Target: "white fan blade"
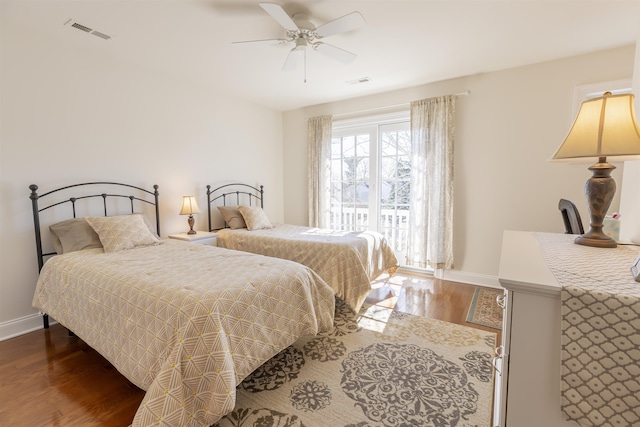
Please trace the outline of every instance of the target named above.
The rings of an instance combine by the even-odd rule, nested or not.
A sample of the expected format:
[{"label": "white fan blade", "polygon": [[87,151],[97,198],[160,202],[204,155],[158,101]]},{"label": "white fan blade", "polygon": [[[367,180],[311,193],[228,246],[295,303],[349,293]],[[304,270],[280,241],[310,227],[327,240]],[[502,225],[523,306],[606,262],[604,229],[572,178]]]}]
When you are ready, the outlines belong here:
[{"label": "white fan blade", "polygon": [[283,27],[287,30],[292,31],[298,31],[299,29],[292,19],[284,10],[280,5],[273,3],[260,3],[259,5],[274,19]]},{"label": "white fan blade", "polygon": [[320,37],[327,37],[332,35],[349,31],[362,27],[365,23],[364,17],[359,12],[355,11],[354,12],[333,20],[316,28],[315,32]]},{"label": "white fan blade", "polygon": [[352,62],[358,56],[355,54],[350,52],[329,44],[323,43],[314,43],[314,49],[326,55],[343,63],[348,64]]},{"label": "white fan blade", "polygon": [[287,71],[292,70],[298,67],[301,62],[302,64],[304,57],[305,51],[305,47],[294,47],[289,53],[285,62],[282,69],[283,71]]},{"label": "white fan blade", "polygon": [[232,42],[232,44],[269,44],[273,45],[278,44],[282,44],[288,42],[288,40],[284,39],[265,39],[261,40],[254,40],[240,41]]}]

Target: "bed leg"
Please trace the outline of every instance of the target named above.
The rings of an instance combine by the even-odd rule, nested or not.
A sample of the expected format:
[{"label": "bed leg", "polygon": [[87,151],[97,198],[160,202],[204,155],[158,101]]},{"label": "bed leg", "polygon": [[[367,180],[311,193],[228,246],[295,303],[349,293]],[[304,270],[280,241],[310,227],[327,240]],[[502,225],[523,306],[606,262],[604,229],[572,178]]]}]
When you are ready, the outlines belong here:
[{"label": "bed leg", "polygon": [[48,329],[49,327],[49,322],[48,315],[45,313],[43,313],[43,325],[44,329]]}]

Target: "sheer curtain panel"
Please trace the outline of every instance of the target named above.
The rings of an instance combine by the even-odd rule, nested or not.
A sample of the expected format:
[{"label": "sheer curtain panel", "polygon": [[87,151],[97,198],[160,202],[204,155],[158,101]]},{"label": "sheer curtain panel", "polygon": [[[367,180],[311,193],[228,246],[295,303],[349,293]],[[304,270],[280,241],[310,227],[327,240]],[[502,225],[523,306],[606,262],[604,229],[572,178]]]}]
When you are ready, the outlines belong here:
[{"label": "sheer curtain panel", "polygon": [[411,102],[411,127],[412,149],[410,185],[411,191],[411,212],[409,220],[409,232],[407,252],[407,265],[436,270],[449,269],[453,267],[452,233],[453,197],[453,174],[455,99],[455,94]]},{"label": "sheer curtain panel", "polygon": [[332,115],[313,117],[308,119],[308,182],[309,204],[309,226],[314,227],[325,228],[329,228],[330,212],[330,170],[332,119]]}]

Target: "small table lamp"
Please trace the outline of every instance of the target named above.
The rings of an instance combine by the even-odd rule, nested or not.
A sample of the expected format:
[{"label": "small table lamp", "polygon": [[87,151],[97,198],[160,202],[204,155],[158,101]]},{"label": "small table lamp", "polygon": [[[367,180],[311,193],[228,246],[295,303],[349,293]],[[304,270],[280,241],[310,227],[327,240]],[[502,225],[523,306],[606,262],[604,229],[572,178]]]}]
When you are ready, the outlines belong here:
[{"label": "small table lamp", "polygon": [[191,229],[186,233],[191,235],[197,232],[193,229],[194,221],[193,214],[197,214],[201,212],[200,211],[194,196],[183,196],[183,201],[181,210],[179,215],[189,215],[188,219],[188,223]]},{"label": "small table lamp", "polygon": [[586,181],[585,190],[590,216],[590,228],[588,232],[576,238],[574,243],[589,246],[614,248],[618,245],[615,240],[605,234],[602,230],[605,217],[616,190],[616,184],[610,174],[616,167],[607,162],[607,157],[613,157],[619,161],[631,159],[640,155],[640,129],[635,119],[634,102],[634,95],[630,94],[613,95],[608,91],[600,97],[583,102],[570,131],[563,143],[553,156],[552,160],[599,159],[589,169],[594,174]]}]

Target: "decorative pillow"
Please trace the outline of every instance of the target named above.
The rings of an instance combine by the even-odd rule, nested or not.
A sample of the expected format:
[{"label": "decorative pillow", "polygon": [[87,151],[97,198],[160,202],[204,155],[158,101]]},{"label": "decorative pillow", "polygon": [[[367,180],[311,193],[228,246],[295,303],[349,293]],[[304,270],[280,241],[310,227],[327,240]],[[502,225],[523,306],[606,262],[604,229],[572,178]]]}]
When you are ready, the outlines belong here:
[{"label": "decorative pillow", "polygon": [[236,229],[247,228],[245,221],[237,206],[218,206],[218,209],[223,217],[228,226],[232,229]]},{"label": "decorative pillow", "polygon": [[74,218],[56,223],[49,226],[51,233],[52,242],[56,253],[61,254],[91,248],[101,248],[102,245],[98,235],[94,230],[87,222],[84,218]]},{"label": "decorative pillow", "polygon": [[247,225],[248,230],[268,229],[273,227],[269,220],[266,214],[262,208],[253,206],[239,206],[238,209],[242,215]]},{"label": "decorative pillow", "polygon": [[143,216],[139,214],[131,214],[129,215],[123,215],[107,217],[86,217],[86,221],[95,231],[98,235],[104,249],[105,253],[117,252],[144,246],[158,245],[162,242],[151,233],[144,221]]}]

